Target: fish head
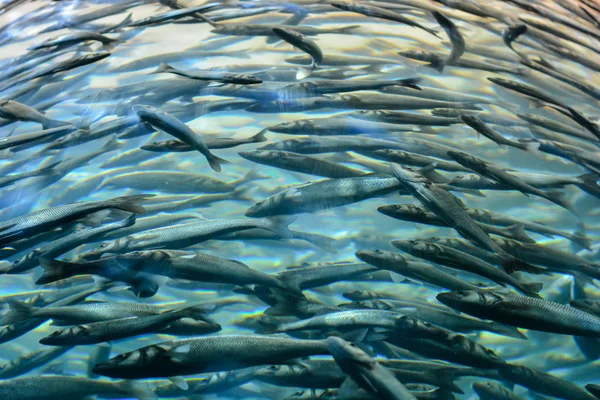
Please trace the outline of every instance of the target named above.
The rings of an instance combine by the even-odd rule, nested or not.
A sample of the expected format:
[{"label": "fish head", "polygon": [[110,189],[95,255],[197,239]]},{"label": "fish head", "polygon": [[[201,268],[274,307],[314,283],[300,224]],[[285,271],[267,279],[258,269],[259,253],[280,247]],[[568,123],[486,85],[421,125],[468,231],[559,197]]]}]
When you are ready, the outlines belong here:
[{"label": "fish head", "polygon": [[472,385],[473,390],[478,394],[480,398],[509,398],[501,394],[505,392],[508,392],[508,390],[499,384],[494,382],[488,381],[482,382],[474,382]]},{"label": "fish head", "polygon": [[460,291],[445,292],[439,293],[436,297],[437,300],[446,305],[453,308],[463,305],[477,305],[481,304],[482,300],[482,296],[484,293],[478,291],[472,290],[458,290]]},{"label": "fish head", "polygon": [[108,52],[91,52],[93,53],[88,53],[81,56],[77,57],[77,60],[85,62],[94,62],[108,57],[112,54]]},{"label": "fish head", "polygon": [[89,336],[89,327],[84,325],[80,326],[76,326],[65,329],[60,329],[53,332],[49,335],[43,338],[38,341],[42,344],[47,345],[66,345],[75,338]]},{"label": "fish head", "polygon": [[426,211],[416,205],[410,204],[397,204],[393,205],[389,205],[383,206],[378,207],[378,211],[385,215],[392,216],[422,216],[426,215]]},{"label": "fish head", "polygon": [[430,251],[430,243],[420,241],[412,240],[395,240],[391,242],[393,246],[401,250],[410,254],[419,254],[426,253]]},{"label": "fish head", "polygon": [[463,114],[459,115],[459,117],[464,123],[470,126],[473,126],[477,124],[481,123],[481,120],[477,117],[473,115],[469,114]]},{"label": "fish head", "polygon": [[149,377],[158,377],[168,375],[168,371],[164,371],[164,367],[161,368],[162,357],[168,349],[164,346],[159,344],[149,346],[136,350],[118,355],[102,363],[94,365],[93,373],[100,375],[115,378],[135,379]]},{"label": "fish head", "polygon": [[469,154],[464,152],[451,150],[447,152],[447,155],[460,164],[470,169],[469,165],[475,167],[481,164],[481,159],[480,159]]},{"label": "fish head", "polygon": [[365,365],[372,365],[375,361],[366,353],[353,343],[348,342],[341,338],[333,336],[327,337],[327,343],[329,351],[339,365],[343,369],[343,365],[347,363]]}]

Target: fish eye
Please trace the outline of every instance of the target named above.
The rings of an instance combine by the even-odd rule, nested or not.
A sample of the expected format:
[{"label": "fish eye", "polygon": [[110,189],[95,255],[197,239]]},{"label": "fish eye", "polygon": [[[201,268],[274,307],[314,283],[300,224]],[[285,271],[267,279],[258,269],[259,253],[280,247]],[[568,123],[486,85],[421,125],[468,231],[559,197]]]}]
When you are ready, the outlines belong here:
[{"label": "fish eye", "polygon": [[269,366],[269,369],[273,371],[274,371],[278,370],[278,366],[276,365],[273,365]]}]

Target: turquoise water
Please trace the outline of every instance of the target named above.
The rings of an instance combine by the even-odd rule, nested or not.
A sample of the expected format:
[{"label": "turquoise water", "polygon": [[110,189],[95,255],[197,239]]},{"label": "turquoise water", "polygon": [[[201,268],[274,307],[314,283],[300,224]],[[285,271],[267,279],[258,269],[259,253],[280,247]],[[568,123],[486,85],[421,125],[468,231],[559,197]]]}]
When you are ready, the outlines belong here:
[{"label": "turquoise water", "polygon": [[[58,137],[24,148],[2,150],[1,176],[32,171],[61,162],[47,172],[0,189],[0,221],[77,201],[96,201],[140,194],[156,194],[141,204],[148,209],[127,232],[191,222],[243,219],[250,206],[282,191],[325,178],[324,174],[296,172],[253,162],[238,155],[295,138],[312,138],[310,128],[294,136],[266,130],[266,141],[211,151],[227,162],[220,173],[212,170],[199,152],[155,153],[139,147],[174,137],[141,124],[133,106],[146,104],[176,116],[205,141],[217,138],[243,139],[281,123],[307,119],[344,118],[359,123],[346,114],[366,109],[410,112],[419,115],[438,115],[432,108],[457,110],[467,103],[479,107],[487,124],[509,140],[533,138],[563,141],[598,159],[598,140],[588,131],[556,110],[488,81],[487,77],[500,77],[532,86],[581,112],[596,124],[599,99],[520,63],[519,54],[549,62],[564,76],[594,88],[598,82],[598,39],[546,17],[536,17],[569,36],[564,39],[533,27],[513,44],[518,54],[503,43],[502,30],[536,15],[500,0],[481,5],[480,12],[493,14],[491,19],[436,2],[382,2],[377,4],[438,31],[443,40],[411,26],[307,2],[285,3],[240,2],[206,14],[213,17],[243,11],[249,15],[225,20],[222,24],[280,24],[295,13],[308,12],[298,25],[327,29],[359,25],[346,33],[322,33],[312,37],[326,58],[315,70],[288,62],[291,57],[305,55],[287,42],[261,36],[232,36],[211,32],[212,26],[193,18],[143,27],[122,27],[104,34],[115,41],[105,45],[95,41],[74,44],[57,57],[42,58],[59,50],[55,47],[36,53],[28,48],[52,37],[81,30],[99,32],[119,25],[130,13],[132,21],[172,11],[169,7],[150,1],[131,2],[119,12],[84,23],[73,22],[79,16],[108,9],[124,2],[27,2],[1,13],[2,100],[14,100],[44,112],[49,119],[69,122],[82,129],[77,136]],[[396,190],[338,207],[315,206],[312,212],[292,213],[290,229],[302,233],[294,238],[215,238],[183,248],[241,262],[256,270],[272,275],[304,263],[358,262],[356,251],[377,249],[400,253],[391,240],[459,236],[455,229],[393,219],[377,211],[377,207],[395,204],[419,204],[413,196],[400,191]],[[469,207],[494,211],[520,220],[535,221],[567,233],[583,232],[591,244],[587,250],[560,236],[548,237],[528,230],[526,234],[540,246],[578,255],[597,269],[599,199],[573,184],[552,188],[563,193],[580,217],[542,198],[512,190],[452,191]],[[459,121],[447,126],[399,124],[394,131],[374,126],[349,136],[400,142],[408,137],[449,146],[517,171],[574,177],[598,171],[578,158],[574,161],[537,151],[498,145]],[[96,293],[87,300],[138,302],[177,308],[203,302],[236,301],[210,315],[222,328],[217,334],[253,334],[268,305],[232,285],[203,282],[181,282],[159,275],[151,276],[161,288],[152,297],[140,298],[128,289]],[[544,371],[581,387],[599,381],[596,359],[584,357],[571,336],[522,329],[530,340],[521,340],[484,331],[464,333],[509,362]],[[367,104],[383,93],[393,96],[393,89],[355,91],[348,94],[363,100],[364,105],[319,106],[281,88],[294,82],[336,79],[349,82],[414,78],[422,79],[409,100],[435,99],[447,105],[420,107],[405,106],[372,107]],[[342,293],[356,291],[385,293],[442,307],[435,297],[444,288],[384,271],[350,281],[341,281],[303,291],[308,299],[332,306],[350,301]],[[430,13],[437,9],[456,23],[468,46],[461,59],[514,72],[493,72],[447,65],[441,73],[421,62],[397,55],[402,50],[438,51],[444,58],[452,49],[447,37]],[[525,282],[543,282],[542,299],[565,304],[574,299],[599,299],[594,280],[554,272],[547,275],[516,274]],[[60,289],[35,284],[44,271],[38,266],[21,274],[4,274],[0,279],[2,299],[55,295]],[[62,374],[87,377],[93,345],[81,345],[23,376]],[[262,84],[242,86],[201,82],[170,74],[151,74],[163,62],[186,72],[196,69],[249,74],[262,79]],[[0,357],[5,364],[36,350],[48,350],[38,341],[56,330],[48,321],[28,333],[0,345]],[[389,162],[356,152],[331,152],[308,155],[371,173],[391,174]],[[253,380],[241,387],[246,389],[215,395],[224,398],[286,398],[302,388],[280,387]],[[91,51],[111,53],[98,62],[37,78],[32,73]],[[112,342],[110,357],[177,337],[159,332]],[[65,235],[56,233],[20,247],[10,242],[1,251],[5,270],[35,248]],[[552,16],[571,18],[597,32],[594,24],[562,2],[534,2]],[[4,138],[40,131],[40,123],[4,119],[0,131]],[[563,124],[582,139],[527,123],[516,114],[535,114]],[[54,258],[76,263],[106,240],[100,237]],[[112,210],[81,221],[76,230],[120,220],[129,214]],[[466,282],[495,286],[489,279],[454,269],[438,267]],[[456,398],[476,398],[470,384],[483,378],[465,378],[455,381],[464,392]],[[584,61],[557,52],[549,35]],[[201,179],[218,180],[227,187],[212,191]],[[41,34],[50,25],[72,21],[73,26]],[[344,65],[328,65],[327,57],[348,56]],[[536,398],[534,393],[517,384],[515,393]],[[438,171],[449,179],[464,173]],[[430,149],[420,149],[419,155],[434,156]],[[28,61],[31,54],[38,54],[40,62]],[[113,131],[106,129],[117,122],[124,124]],[[110,240],[125,236],[116,230]],[[258,105],[268,108],[267,112],[257,112]],[[195,202],[173,205],[192,198]],[[23,72],[14,71],[29,62]]]}]

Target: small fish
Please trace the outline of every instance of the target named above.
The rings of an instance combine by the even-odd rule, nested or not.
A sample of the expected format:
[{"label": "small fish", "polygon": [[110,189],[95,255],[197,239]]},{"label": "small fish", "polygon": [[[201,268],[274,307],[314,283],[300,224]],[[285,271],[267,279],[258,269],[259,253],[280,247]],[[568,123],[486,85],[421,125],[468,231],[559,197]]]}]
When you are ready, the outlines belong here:
[{"label": "small fish", "polygon": [[128,379],[190,375],[205,372],[215,372],[266,364],[281,363],[294,359],[314,355],[325,355],[329,353],[326,341],[322,340],[303,340],[272,336],[258,335],[219,335],[206,337],[163,342],[145,347],[114,357],[104,363],[96,365],[94,372],[100,375],[112,377],[122,377]]},{"label": "small fish", "polygon": [[419,174],[411,170],[392,163],[391,165],[392,171],[398,180],[421,202],[431,211],[437,215],[449,225],[458,231],[458,233],[488,250],[495,253],[503,261],[502,265],[506,272],[510,273],[517,270],[524,270],[531,273],[540,273],[544,270],[528,264],[510,255],[500,248],[478,224],[469,216],[455,196],[454,196],[447,191],[438,187],[430,181]]},{"label": "small fish", "polygon": [[508,27],[504,32],[502,38],[507,47],[519,54],[512,46],[512,43],[520,36],[526,33],[528,29],[526,24],[519,24],[517,25],[513,25]]},{"label": "small fish", "polygon": [[42,232],[62,225],[101,210],[114,208],[135,213],[145,213],[145,210],[139,203],[153,196],[146,194],[113,198],[113,199],[98,201],[87,201],[72,203],[60,206],[44,209],[5,221],[0,224],[0,243],[5,245],[32,234]]},{"label": "small fish", "polygon": [[8,362],[0,367],[0,379],[8,379],[17,377],[23,375],[52,361],[61,356],[73,348],[73,344],[66,344],[65,346],[52,349],[44,349],[25,354]]},{"label": "small fish", "polygon": [[[267,129],[263,129],[258,133],[247,138],[224,138],[218,137],[214,138],[210,137],[205,138],[204,141],[208,149],[220,149],[231,148],[246,144],[264,142],[268,140],[265,135],[266,135]],[[191,146],[184,142],[179,140],[166,140],[168,141],[156,142],[139,147],[143,150],[155,152],[189,152],[194,150]]]},{"label": "small fish", "polygon": [[466,124],[477,131],[480,134],[486,137],[499,145],[505,145],[517,148],[523,150],[529,150],[525,144],[505,138],[505,137],[491,128],[484,122],[476,116],[463,114],[459,118]]},{"label": "small fish", "polygon": [[357,2],[343,1],[345,2],[335,1],[329,2],[329,4],[339,9],[359,13],[367,16],[384,19],[401,23],[423,30],[436,37],[440,38],[437,31],[426,27],[400,14],[375,5],[365,4]]},{"label": "small fish", "polygon": [[491,381],[487,381],[483,382],[474,382],[472,385],[473,390],[475,391],[481,400],[525,400],[520,396],[519,396],[514,393],[509,389],[503,385],[499,383]]},{"label": "small fish", "polygon": [[203,81],[209,81],[227,84],[250,85],[263,83],[264,82],[260,79],[251,75],[241,74],[237,74],[222,72],[197,70],[189,71],[184,71],[162,62],[157,69],[150,74],[169,73],[192,79]]},{"label": "small fish", "polygon": [[439,301],[462,312],[484,319],[489,319],[522,328],[552,333],[596,338],[600,337],[600,318],[576,308],[537,298],[522,296],[514,294],[485,291],[458,291],[441,293],[436,296]]},{"label": "small fish", "polygon": [[[357,346],[340,338],[332,336],[327,339],[329,350],[336,362],[343,371],[349,375],[348,381],[354,386],[358,385],[377,398],[384,400],[415,400],[417,399],[403,384],[399,382],[391,372],[380,364]],[[344,390],[345,382],[340,390]]]},{"label": "small fish", "polygon": [[323,61],[323,53],[317,44],[311,39],[299,32],[291,28],[279,27],[273,27],[273,33],[283,40],[303,51],[309,55],[312,59],[312,68],[316,68]]},{"label": "small fish", "polygon": [[175,117],[165,112],[161,111],[149,106],[139,105],[135,105],[134,109],[141,121],[151,124],[152,126],[165,132],[183,141],[198,151],[205,156],[211,168],[217,172],[221,172],[221,163],[229,163],[229,162],[216,156],[210,152],[203,140],[185,124]]},{"label": "small fish", "polygon": [[[63,132],[66,130],[72,129],[72,125],[68,122],[55,120],[47,118],[44,114],[33,108],[27,105],[14,100],[2,100],[0,103],[0,118],[11,120],[28,121],[40,123],[45,131],[55,128],[61,128],[51,132]],[[42,137],[46,136],[45,133]]]},{"label": "small fish", "polygon": [[452,47],[451,53],[448,56],[441,64],[433,65],[431,66],[435,68],[442,73],[444,65],[450,65],[460,58],[464,54],[466,47],[465,41],[463,37],[455,24],[440,12],[436,10],[432,12],[432,15],[444,30],[451,41]]},{"label": "small fish", "polygon": [[50,38],[39,44],[29,48],[29,50],[36,50],[49,47],[60,46],[60,47],[71,46],[79,43],[91,41],[98,41],[105,45],[115,42],[116,40],[95,32],[85,31],[79,31],[77,32]]}]

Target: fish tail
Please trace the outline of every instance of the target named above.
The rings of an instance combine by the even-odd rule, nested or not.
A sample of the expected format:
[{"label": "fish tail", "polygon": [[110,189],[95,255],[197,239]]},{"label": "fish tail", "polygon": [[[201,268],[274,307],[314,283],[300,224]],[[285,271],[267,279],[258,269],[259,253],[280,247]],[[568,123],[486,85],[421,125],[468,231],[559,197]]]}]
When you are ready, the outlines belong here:
[{"label": "fish tail", "polygon": [[154,400],[158,398],[155,392],[153,392],[150,386],[147,382],[143,382],[131,380],[123,380],[116,382],[124,395],[129,396],[141,400]]},{"label": "fish tail", "polygon": [[249,138],[252,142],[253,143],[264,142],[268,140],[265,135],[268,131],[269,130],[265,128],[256,134]]},{"label": "fish tail", "polygon": [[600,198],[600,186],[598,183],[600,180],[600,175],[593,173],[587,173],[589,174],[584,174],[577,177],[579,182],[575,184],[582,190],[595,197]]},{"label": "fish tail", "polygon": [[439,39],[443,39],[440,35],[438,30],[431,29],[429,28],[423,27],[423,31],[424,30],[434,36],[438,38]]},{"label": "fish tail", "polygon": [[463,394],[465,392],[453,382],[456,378],[455,374],[456,368],[441,368],[432,370],[431,373],[436,377],[441,389],[455,393]]},{"label": "fish tail", "polygon": [[518,328],[500,323],[492,322],[490,326],[489,330],[497,334],[518,339],[527,340],[527,336],[521,332]]},{"label": "fish tail", "polygon": [[206,322],[213,325],[220,326],[215,320],[207,316],[207,311],[206,307],[198,305],[188,307],[171,311],[170,312],[176,319],[183,318],[189,318]]},{"label": "fish tail", "polygon": [[352,25],[348,26],[331,30],[330,33],[350,33],[355,30],[361,27],[361,25]]},{"label": "fish tail", "polygon": [[284,238],[293,238],[293,232],[289,230],[288,226],[298,218],[290,216],[285,216],[280,216],[268,217],[264,219],[266,222],[264,228],[273,232]]},{"label": "fish tail", "polygon": [[260,174],[256,168],[253,168],[248,172],[244,175],[240,181],[240,183],[244,183],[256,180],[264,179],[268,179],[271,177],[269,176]]},{"label": "fish tail", "polygon": [[125,227],[129,227],[134,225],[136,221],[136,215],[137,214],[133,213],[121,221],[120,222],[120,227],[124,228]]},{"label": "fish tail", "polygon": [[114,208],[130,212],[135,213],[146,214],[146,209],[137,203],[139,203],[147,199],[156,196],[153,194],[142,194],[140,195],[125,196],[112,199],[107,201],[109,208]]},{"label": "fish tail", "polygon": [[521,291],[528,296],[532,297],[541,298],[538,294],[539,291],[543,288],[543,284],[539,282],[532,282],[530,283],[521,283]]},{"label": "fish tail", "polygon": [[210,166],[213,170],[217,172],[221,172],[222,168],[221,169],[221,164],[229,164],[230,162],[214,155],[210,155],[207,159]]},{"label": "fish tail", "polygon": [[556,204],[564,208],[569,211],[576,216],[579,216],[579,214],[574,208],[572,204],[567,200],[567,196],[564,192],[556,191],[547,192],[547,199]]},{"label": "fish tail", "polygon": [[9,307],[9,311],[0,319],[0,325],[11,325],[16,323],[23,322],[35,317],[35,308],[30,304],[20,301],[11,299],[7,301]]},{"label": "fish tail", "polygon": [[597,360],[600,356],[600,343],[597,338],[582,337],[574,336],[575,342],[580,351],[588,361],[592,361]]},{"label": "fish tail", "polygon": [[511,234],[511,238],[524,243],[536,243],[536,241],[529,236],[526,232],[523,225],[521,224],[516,224],[509,226],[505,229]]},{"label": "fish tail", "polygon": [[257,334],[271,334],[278,333],[282,332],[281,328],[281,324],[277,322],[261,321],[260,324],[261,326],[254,332]]},{"label": "fish tail", "polygon": [[502,257],[501,261],[501,265],[504,270],[509,274],[517,271],[521,271],[533,274],[542,274],[545,270],[545,269],[529,264],[517,258],[507,255],[506,257]]},{"label": "fish tail", "polygon": [[81,269],[79,264],[77,264],[51,259],[40,258],[39,262],[44,271],[43,275],[36,281],[36,284],[45,284],[71,277],[77,275]]},{"label": "fish tail", "polygon": [[121,143],[118,140],[116,135],[114,135],[103,145],[102,149],[107,152],[111,151],[116,150],[119,148]]},{"label": "fish tail", "polygon": [[66,127],[64,126],[72,125],[69,122],[57,120],[50,119],[47,119],[42,122],[42,127],[45,131],[45,129],[49,129],[61,127]]},{"label": "fish tail", "polygon": [[410,78],[400,79],[396,80],[397,84],[401,86],[408,87],[417,90],[423,90],[417,84],[422,81],[422,78],[418,77],[414,77],[416,78]]},{"label": "fish tail", "polygon": [[163,62],[161,62],[157,68],[157,69],[149,73],[150,74],[156,74],[170,72],[174,70],[174,67],[170,66],[170,65]]},{"label": "fish tail", "polygon": [[430,62],[427,66],[432,68],[439,72],[439,73],[443,73],[444,65],[445,67],[444,61],[440,59],[441,60],[437,60]]}]

